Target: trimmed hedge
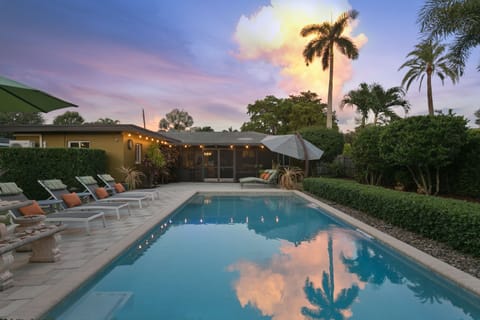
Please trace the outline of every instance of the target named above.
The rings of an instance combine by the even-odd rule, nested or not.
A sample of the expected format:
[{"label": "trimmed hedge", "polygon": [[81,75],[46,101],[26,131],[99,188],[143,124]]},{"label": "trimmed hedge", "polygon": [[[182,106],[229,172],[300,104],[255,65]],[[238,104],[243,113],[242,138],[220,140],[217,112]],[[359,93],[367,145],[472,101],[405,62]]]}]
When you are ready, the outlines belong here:
[{"label": "trimmed hedge", "polygon": [[7,182],[15,182],[18,186],[24,190],[24,194],[31,199],[44,199],[48,198],[48,193],[38,184],[37,180],[42,179],[61,179],[64,183],[70,187],[81,188],[75,179],[75,176],[82,175],[89,175],[96,176],[97,174],[106,172],[106,154],[104,150],[67,148],[2,148],[0,151],[0,168],[8,171],[0,177],[0,181]]},{"label": "trimmed hedge", "polygon": [[322,178],[306,178],[303,183],[304,190],[318,196],[361,211],[395,225],[425,236],[429,238],[443,242],[458,250],[480,257],[480,204],[451,199],[441,198],[397,191],[368,185],[362,185],[352,181]]}]

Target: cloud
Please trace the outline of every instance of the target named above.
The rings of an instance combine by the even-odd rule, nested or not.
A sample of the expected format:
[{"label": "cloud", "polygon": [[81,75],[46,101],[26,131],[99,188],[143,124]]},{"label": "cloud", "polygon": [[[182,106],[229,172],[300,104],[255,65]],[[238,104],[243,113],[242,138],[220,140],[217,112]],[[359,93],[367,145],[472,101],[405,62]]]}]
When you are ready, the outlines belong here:
[{"label": "cloud", "polygon": [[[238,46],[237,59],[263,61],[280,68],[271,72],[279,72],[278,86],[282,89],[285,94],[293,94],[309,90],[316,92],[326,101],[328,86],[328,70],[323,71],[320,60],[316,59],[307,68],[302,53],[310,38],[304,38],[300,36],[300,31],[305,25],[333,20],[341,13],[351,8],[347,1],[320,0],[303,0],[299,1],[279,0],[271,0],[271,4],[260,8],[257,12],[249,16],[242,15],[238,22],[234,36]],[[336,106],[342,95],[342,89],[345,83],[351,79],[353,73],[351,60],[336,51],[334,66],[334,99]],[[352,25],[348,26],[344,34],[352,39],[359,49],[367,42],[367,37],[363,34],[352,36],[353,31],[359,21],[355,21]],[[263,68],[261,74],[261,78],[267,78]],[[345,111],[337,110],[339,114]]]}]

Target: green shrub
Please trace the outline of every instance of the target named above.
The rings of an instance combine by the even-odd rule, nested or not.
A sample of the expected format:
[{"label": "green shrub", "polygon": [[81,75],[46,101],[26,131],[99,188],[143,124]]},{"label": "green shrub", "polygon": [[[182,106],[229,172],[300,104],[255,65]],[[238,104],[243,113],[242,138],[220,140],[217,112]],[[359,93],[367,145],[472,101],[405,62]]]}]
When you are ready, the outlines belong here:
[{"label": "green shrub", "polygon": [[299,132],[303,138],[307,140],[319,148],[324,151],[320,161],[325,162],[331,162],[339,155],[343,152],[344,144],[343,134],[336,129],[329,129],[322,127],[313,126],[301,129]]},{"label": "green shrub", "polygon": [[470,130],[468,133],[467,143],[463,148],[456,160],[450,167],[448,171],[448,180],[450,183],[446,186],[445,191],[450,194],[475,198],[480,200],[480,130],[476,129],[477,130]]},{"label": "green shrub", "polygon": [[106,172],[106,154],[104,150],[81,149],[49,148],[2,148],[0,151],[0,168],[7,170],[5,174],[0,177],[0,181],[9,181],[14,182],[23,189],[26,196],[32,199],[45,199],[49,196],[38,183],[37,180],[42,179],[61,179],[64,183],[70,187],[81,188],[75,179],[75,176],[82,175],[90,175],[95,176],[99,173]]},{"label": "green shrub", "polygon": [[456,200],[421,195],[397,191],[369,185],[362,185],[352,181],[322,178],[308,178],[303,181],[304,190],[318,196],[361,211],[395,225],[447,244],[456,249],[480,257],[480,204]]}]

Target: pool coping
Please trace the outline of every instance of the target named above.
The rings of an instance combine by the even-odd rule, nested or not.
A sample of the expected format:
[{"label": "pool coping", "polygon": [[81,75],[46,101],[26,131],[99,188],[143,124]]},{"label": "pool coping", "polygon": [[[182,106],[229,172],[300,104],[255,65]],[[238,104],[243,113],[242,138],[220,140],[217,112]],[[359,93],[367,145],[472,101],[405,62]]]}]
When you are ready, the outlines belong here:
[{"label": "pool coping", "polygon": [[147,233],[153,227],[183,205],[196,194],[227,195],[245,195],[260,196],[285,194],[286,195],[294,194],[326,211],[333,216],[370,235],[380,242],[398,251],[427,268],[450,280],[468,291],[480,296],[480,280],[401,241],[372,227],[321,201],[300,191],[275,189],[247,190],[241,189],[228,191],[209,191],[193,190],[180,195],[168,205],[159,213],[146,220],[143,224],[136,228],[127,236],[111,247],[106,248],[104,252],[91,260],[79,271],[74,273],[68,278],[53,286],[29,302],[15,317],[21,319],[41,319],[47,312],[107,265],[126,249]]}]

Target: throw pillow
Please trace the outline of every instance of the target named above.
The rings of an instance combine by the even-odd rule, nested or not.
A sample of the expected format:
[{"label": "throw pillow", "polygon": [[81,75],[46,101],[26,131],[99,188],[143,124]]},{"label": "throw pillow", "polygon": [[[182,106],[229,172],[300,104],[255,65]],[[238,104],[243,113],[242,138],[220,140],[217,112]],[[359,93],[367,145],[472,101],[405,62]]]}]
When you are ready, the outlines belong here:
[{"label": "throw pillow", "polygon": [[45,215],[45,213],[44,211],[39,205],[36,201],[33,201],[33,204],[23,207],[19,208],[20,213],[25,216],[40,215]]},{"label": "throw pillow", "polygon": [[82,204],[81,200],[78,195],[74,192],[73,193],[67,194],[63,194],[62,197],[63,200],[67,206],[67,207],[71,208],[72,207],[79,206]]},{"label": "throw pillow", "polygon": [[116,183],[114,186],[116,192],[121,193],[126,191],[124,187],[121,183]]},{"label": "throw pillow", "polygon": [[106,189],[102,187],[100,187],[96,189],[95,192],[98,198],[101,199],[107,198],[109,195]]}]

